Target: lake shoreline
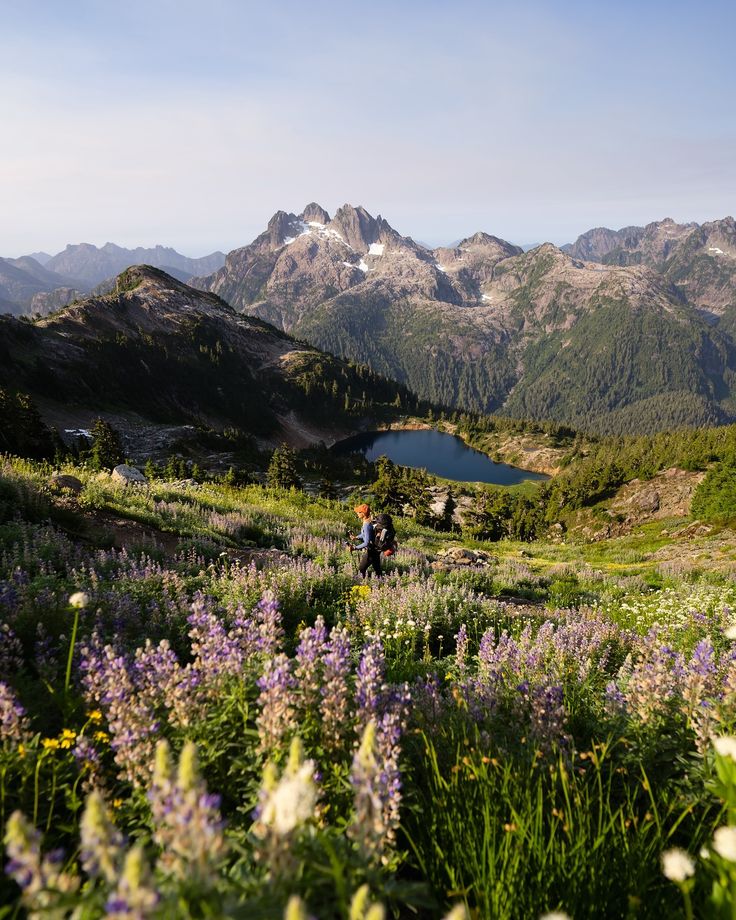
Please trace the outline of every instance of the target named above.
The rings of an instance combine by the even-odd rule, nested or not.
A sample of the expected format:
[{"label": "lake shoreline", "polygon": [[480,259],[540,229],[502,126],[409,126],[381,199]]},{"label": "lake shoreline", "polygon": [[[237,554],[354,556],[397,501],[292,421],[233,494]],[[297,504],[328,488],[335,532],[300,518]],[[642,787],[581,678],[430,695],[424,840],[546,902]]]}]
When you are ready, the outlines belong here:
[{"label": "lake shoreline", "polygon": [[336,443],[330,449],[339,454],[360,452],[371,462],[384,455],[399,466],[425,470],[432,475],[458,483],[512,486],[525,482],[539,482],[550,478],[545,473],[494,460],[484,452],[469,444],[457,434],[422,422],[411,422],[404,424],[378,427],[372,431],[360,433]]}]

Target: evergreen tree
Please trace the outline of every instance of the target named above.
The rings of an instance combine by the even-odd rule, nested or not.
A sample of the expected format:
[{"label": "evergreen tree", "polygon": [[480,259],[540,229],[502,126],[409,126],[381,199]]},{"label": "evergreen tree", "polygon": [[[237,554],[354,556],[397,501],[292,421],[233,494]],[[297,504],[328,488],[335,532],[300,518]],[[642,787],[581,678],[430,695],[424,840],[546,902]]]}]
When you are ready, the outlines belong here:
[{"label": "evergreen tree", "polygon": [[283,443],[273,451],[267,474],[267,482],[269,487],[286,489],[293,488],[301,488],[302,484],[296,468],[296,455],[295,451]]},{"label": "evergreen tree", "polygon": [[111,469],[123,462],[124,457],[122,445],[119,433],[105,419],[97,418],[90,432],[92,440],[90,452],[90,462],[94,469],[100,470],[105,469]]},{"label": "evergreen tree", "polygon": [[338,496],[334,483],[328,478],[322,477],[319,483],[319,493],[320,497],[332,500],[336,500]]}]

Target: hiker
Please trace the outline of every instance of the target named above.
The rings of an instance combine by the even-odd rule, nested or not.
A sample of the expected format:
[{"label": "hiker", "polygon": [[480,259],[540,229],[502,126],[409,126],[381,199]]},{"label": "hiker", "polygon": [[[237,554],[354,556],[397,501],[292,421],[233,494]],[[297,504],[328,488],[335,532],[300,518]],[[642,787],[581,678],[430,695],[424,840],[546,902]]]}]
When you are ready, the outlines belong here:
[{"label": "hiker", "polygon": [[359,565],[359,571],[363,579],[367,578],[369,568],[372,567],[377,577],[381,578],[381,562],[380,553],[375,544],[375,533],[373,524],[371,520],[371,509],[366,503],[355,506],[354,511],[362,523],[360,538],[362,542],[356,545],[351,542],[349,546],[350,552],[357,550],[364,550]]}]

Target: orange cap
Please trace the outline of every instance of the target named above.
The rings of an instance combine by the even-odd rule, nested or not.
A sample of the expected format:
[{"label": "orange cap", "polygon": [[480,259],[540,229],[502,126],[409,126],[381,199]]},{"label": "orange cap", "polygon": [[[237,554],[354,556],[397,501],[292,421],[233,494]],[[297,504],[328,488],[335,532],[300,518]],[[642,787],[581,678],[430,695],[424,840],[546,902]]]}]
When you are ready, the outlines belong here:
[{"label": "orange cap", "polygon": [[355,513],[359,514],[364,515],[370,514],[370,508],[367,504],[363,503],[364,504],[357,505],[354,509]]}]

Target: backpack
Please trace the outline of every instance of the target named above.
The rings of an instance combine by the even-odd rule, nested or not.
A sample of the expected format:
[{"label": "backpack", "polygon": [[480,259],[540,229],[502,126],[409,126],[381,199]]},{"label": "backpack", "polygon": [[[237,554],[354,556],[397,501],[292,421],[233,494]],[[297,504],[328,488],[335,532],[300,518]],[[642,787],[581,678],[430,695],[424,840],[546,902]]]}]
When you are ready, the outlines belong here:
[{"label": "backpack", "polygon": [[397,550],[396,535],[391,516],[388,514],[379,514],[373,519],[374,533],[374,546],[382,555],[392,555]]}]

